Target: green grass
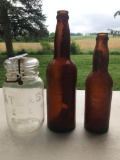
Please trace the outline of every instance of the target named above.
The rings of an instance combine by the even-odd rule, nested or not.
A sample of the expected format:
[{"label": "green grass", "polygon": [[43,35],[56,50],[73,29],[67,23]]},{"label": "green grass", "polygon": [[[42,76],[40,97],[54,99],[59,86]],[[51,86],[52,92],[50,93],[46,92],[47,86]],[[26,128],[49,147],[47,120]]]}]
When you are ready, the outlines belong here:
[{"label": "green grass", "polygon": [[[77,89],[80,90],[84,90],[85,88],[85,82],[86,78],[92,69],[92,55],[72,55],[71,57],[72,59],[75,63],[77,67]],[[114,85],[113,86],[113,90],[120,90],[120,56],[118,55],[110,55],[109,60],[109,72],[111,75],[112,76]],[[51,60],[54,57],[51,55],[33,55],[40,61],[39,74],[43,80],[46,88],[46,68],[48,64]],[[5,70],[3,66],[3,63],[4,57],[0,56],[0,87],[2,87],[3,82],[5,78]]]}]

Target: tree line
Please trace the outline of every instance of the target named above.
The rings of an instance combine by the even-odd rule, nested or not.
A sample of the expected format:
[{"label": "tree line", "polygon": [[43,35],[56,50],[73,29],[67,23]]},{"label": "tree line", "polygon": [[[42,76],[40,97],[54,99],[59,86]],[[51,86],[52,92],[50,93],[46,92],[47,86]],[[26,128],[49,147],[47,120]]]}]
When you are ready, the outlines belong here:
[{"label": "tree line", "polygon": [[[12,41],[38,41],[40,38],[44,40],[49,39],[49,41],[53,41],[54,37],[54,33],[50,33],[50,35],[46,25],[45,24],[47,17],[42,12],[42,0],[1,0],[0,7],[0,41],[4,41],[6,46],[7,56],[10,57],[14,56]],[[71,36],[80,36],[83,34],[81,33],[71,33]],[[120,15],[120,11],[117,11],[114,15],[115,18],[118,15]]]}]

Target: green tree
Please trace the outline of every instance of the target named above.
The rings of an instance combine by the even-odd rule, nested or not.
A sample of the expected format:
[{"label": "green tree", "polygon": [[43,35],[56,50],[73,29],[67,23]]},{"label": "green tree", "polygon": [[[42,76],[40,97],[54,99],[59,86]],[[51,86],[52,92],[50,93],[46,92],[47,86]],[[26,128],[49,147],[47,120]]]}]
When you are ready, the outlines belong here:
[{"label": "green tree", "polygon": [[49,40],[50,42],[54,42],[55,33],[53,32],[49,34]]},{"label": "green tree", "polygon": [[80,54],[80,48],[78,44],[76,42],[72,41],[71,44],[71,49],[70,47],[71,54]]},{"label": "green tree", "polygon": [[114,18],[119,15],[120,17],[120,11],[117,11],[116,13],[115,11]]},{"label": "green tree", "polygon": [[13,50],[12,39],[20,40],[20,37],[24,37],[26,40],[29,39],[37,40],[41,38],[49,35],[47,28],[48,27],[44,24],[46,20],[46,16],[43,14],[42,13],[42,0],[0,0],[0,34],[3,39],[4,39],[8,56],[9,57],[13,56]]}]

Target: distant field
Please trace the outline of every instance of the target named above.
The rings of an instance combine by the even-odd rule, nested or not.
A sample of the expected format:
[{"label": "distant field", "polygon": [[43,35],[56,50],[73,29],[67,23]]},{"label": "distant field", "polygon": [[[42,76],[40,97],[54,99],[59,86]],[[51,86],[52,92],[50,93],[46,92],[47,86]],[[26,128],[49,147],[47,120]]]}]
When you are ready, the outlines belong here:
[{"label": "distant field", "polygon": [[[94,50],[95,45],[96,41],[95,38],[96,40],[96,36],[72,36],[71,39],[71,41],[75,41],[80,47],[80,49],[84,51],[85,50]],[[41,49],[41,47],[40,43],[20,43],[14,42],[13,45],[14,50],[17,51],[24,49],[27,51],[37,51]],[[109,36],[108,46],[110,50],[120,50],[120,37],[116,37],[114,38],[111,36]],[[5,45],[4,43],[0,43],[0,52],[4,51],[6,50]]]},{"label": "distant field", "polygon": [[[41,49],[41,47],[40,43],[33,43],[19,42],[14,42],[13,45],[14,50],[17,51],[24,49],[27,51],[36,51]],[[5,45],[6,44],[1,42],[0,45],[0,52],[5,51],[6,51]]]},{"label": "distant field", "polygon": [[[79,44],[81,50],[94,50],[95,45],[96,41],[96,36],[85,36],[77,37],[73,36],[75,37],[71,37],[71,40],[75,41],[78,45]],[[108,44],[109,50],[120,50],[120,37],[115,37],[109,36]]]}]

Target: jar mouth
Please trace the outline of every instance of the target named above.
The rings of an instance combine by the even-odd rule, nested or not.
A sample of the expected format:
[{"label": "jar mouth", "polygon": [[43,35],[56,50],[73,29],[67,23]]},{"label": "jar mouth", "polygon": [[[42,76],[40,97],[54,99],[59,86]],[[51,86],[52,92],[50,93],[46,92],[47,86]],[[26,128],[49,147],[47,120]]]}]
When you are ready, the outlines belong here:
[{"label": "jar mouth", "polygon": [[6,59],[4,62],[4,66],[6,70],[19,70],[20,68],[20,70],[32,68],[37,67],[39,66],[39,62],[36,58],[28,57],[23,57],[19,59],[13,59],[9,60],[11,59]]},{"label": "jar mouth", "polygon": [[34,79],[36,76],[37,78],[39,73],[38,70],[39,62],[36,58],[28,57],[23,57],[19,59],[8,59],[4,61],[4,66],[6,70],[6,82],[17,82],[21,85],[23,84],[23,80]]}]

